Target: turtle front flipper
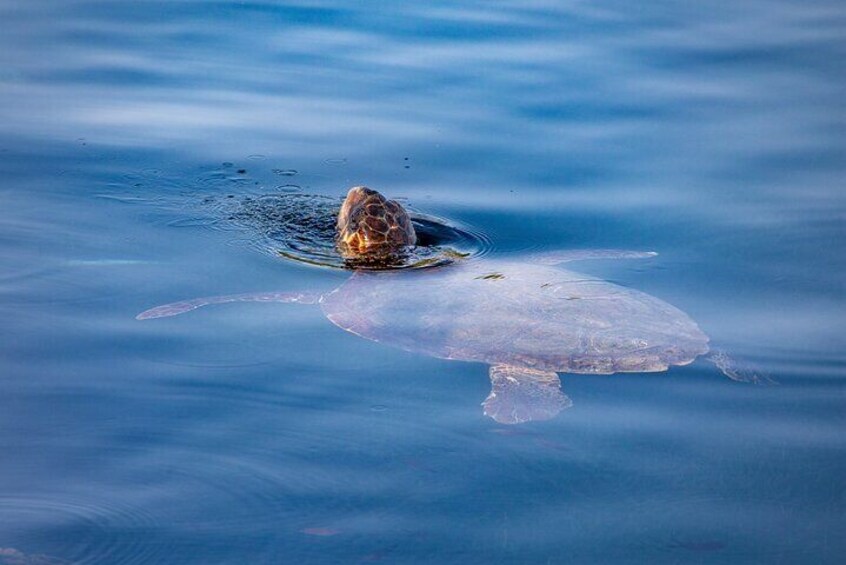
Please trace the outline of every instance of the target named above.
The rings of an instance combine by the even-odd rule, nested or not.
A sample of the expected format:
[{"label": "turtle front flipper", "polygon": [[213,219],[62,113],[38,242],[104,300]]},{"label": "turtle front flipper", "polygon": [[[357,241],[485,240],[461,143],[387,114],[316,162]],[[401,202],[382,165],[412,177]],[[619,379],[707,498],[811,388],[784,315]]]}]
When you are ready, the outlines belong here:
[{"label": "turtle front flipper", "polygon": [[204,297],[161,305],[145,311],[135,317],[139,320],[166,317],[177,315],[208,305],[236,302],[271,302],[315,304],[321,299],[319,294],[304,292],[268,292],[264,293],[254,293],[214,296],[215,297]]},{"label": "turtle front flipper", "polygon": [[573,403],[562,391],[559,377],[555,372],[524,368],[508,365],[494,365],[490,367],[489,374],[492,386],[491,392],[482,404],[484,408],[484,413],[499,423],[506,424],[515,424],[531,421],[547,420],[554,417],[562,410],[570,407]]},{"label": "turtle front flipper", "polygon": [[536,253],[528,257],[528,262],[545,265],[554,265],[573,261],[597,259],[632,259],[649,258],[657,256],[656,252],[631,251],[614,249],[584,249],[582,250],[560,250]]}]

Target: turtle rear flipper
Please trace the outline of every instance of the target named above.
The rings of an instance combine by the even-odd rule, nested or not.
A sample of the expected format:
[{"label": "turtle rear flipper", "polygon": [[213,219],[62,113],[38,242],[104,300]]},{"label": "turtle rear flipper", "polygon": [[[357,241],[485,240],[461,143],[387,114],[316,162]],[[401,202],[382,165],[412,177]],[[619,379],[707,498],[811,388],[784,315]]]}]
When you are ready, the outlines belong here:
[{"label": "turtle rear flipper", "polygon": [[555,372],[524,368],[508,365],[492,365],[489,374],[492,386],[491,392],[482,404],[486,415],[503,424],[516,424],[528,421],[541,421],[553,418],[562,410],[570,407],[573,403],[561,390],[560,379]]},{"label": "turtle rear flipper", "polygon": [[177,315],[208,305],[236,302],[274,302],[291,303],[314,304],[318,302],[320,298],[319,294],[304,292],[266,292],[215,296],[198,298],[189,300],[171,303],[155,307],[145,311],[135,317],[139,320],[166,317]]},{"label": "turtle rear flipper", "polygon": [[727,377],[737,382],[739,382],[762,385],[768,385],[777,384],[774,380],[759,369],[750,364],[737,361],[722,350],[717,349],[710,352],[705,359],[712,363]]}]

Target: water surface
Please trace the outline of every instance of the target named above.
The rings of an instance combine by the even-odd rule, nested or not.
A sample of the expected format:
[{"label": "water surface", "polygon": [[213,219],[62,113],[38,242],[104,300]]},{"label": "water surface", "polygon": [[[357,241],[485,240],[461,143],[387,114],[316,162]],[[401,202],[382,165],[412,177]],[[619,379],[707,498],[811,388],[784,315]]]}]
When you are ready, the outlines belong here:
[{"label": "water surface", "polygon": [[[416,6],[377,2],[0,1],[0,329],[0,547],[75,563],[841,563],[846,552],[845,438],[846,200],[846,8],[835,0],[692,3],[600,1],[430,2]],[[301,193],[337,198],[354,184],[368,184],[424,212],[482,233],[490,256],[509,257],[558,248],[618,248],[657,251],[654,260],[581,263],[580,270],[656,295],[690,314],[718,346],[779,382],[769,387],[735,384],[704,360],[660,374],[561,377],[574,406],[552,421],[504,427],[483,416],[480,404],[489,391],[486,365],[445,361],[388,348],[340,331],[310,306],[253,304],[219,306],[164,320],[135,321],[135,314],[158,304],[198,296],[274,290],[331,290],[349,275],[282,259],[260,244],[259,236],[217,214],[203,199]]]}]

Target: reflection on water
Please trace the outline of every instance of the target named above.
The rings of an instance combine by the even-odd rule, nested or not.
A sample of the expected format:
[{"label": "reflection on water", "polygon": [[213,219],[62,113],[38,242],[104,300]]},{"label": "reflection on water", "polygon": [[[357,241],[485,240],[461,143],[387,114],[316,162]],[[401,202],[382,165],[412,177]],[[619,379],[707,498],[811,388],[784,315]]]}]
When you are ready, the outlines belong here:
[{"label": "reflection on water", "polygon": [[[0,169],[4,178],[0,216],[0,449],[0,549],[75,563],[412,562],[574,563],[840,563],[844,554],[844,338],[846,138],[844,7],[834,0],[671,3],[505,1],[347,5],[336,1],[94,2],[0,2]],[[699,361],[658,374],[562,376],[572,407],[553,419],[505,427],[482,415],[477,403],[489,393],[482,364],[454,363],[363,340],[328,326],[317,308],[242,304],[144,324],[133,319],[143,309],[184,297],[307,289],[323,295],[345,283],[349,273],[290,262],[267,253],[268,239],[216,213],[224,198],[318,194],[334,200],[357,183],[377,187],[422,211],[486,235],[480,260],[510,260],[553,249],[649,249],[660,253],[649,261],[583,263],[578,269],[622,288],[636,288],[686,312],[721,350],[757,366],[780,384],[770,387],[740,386],[720,378],[717,366]]]}]

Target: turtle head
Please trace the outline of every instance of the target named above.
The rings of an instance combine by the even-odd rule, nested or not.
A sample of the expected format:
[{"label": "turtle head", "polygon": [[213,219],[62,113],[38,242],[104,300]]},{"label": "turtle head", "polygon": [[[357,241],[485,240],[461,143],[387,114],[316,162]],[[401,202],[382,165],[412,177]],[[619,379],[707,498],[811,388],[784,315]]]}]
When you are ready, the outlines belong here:
[{"label": "turtle head", "polygon": [[343,257],[349,260],[358,260],[377,259],[394,256],[402,252],[405,248],[416,244],[416,235],[408,214],[400,204],[392,200],[388,200],[377,191],[361,186],[350,188],[339,212],[336,235],[337,247]]}]

